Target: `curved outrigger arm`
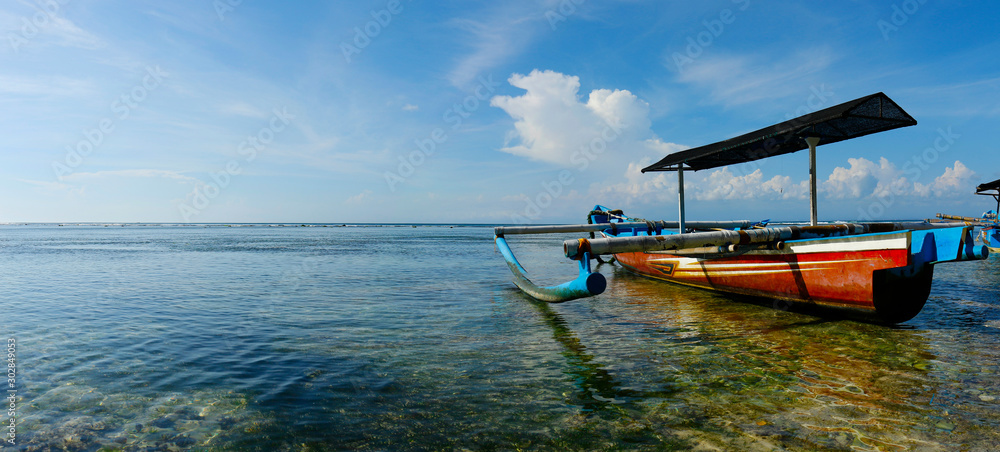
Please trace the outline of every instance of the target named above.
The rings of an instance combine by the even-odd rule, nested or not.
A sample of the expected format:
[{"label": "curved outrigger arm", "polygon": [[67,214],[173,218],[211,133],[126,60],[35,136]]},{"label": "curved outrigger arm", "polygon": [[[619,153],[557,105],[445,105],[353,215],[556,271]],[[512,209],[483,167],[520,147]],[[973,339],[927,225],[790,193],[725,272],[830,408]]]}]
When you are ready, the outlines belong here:
[{"label": "curved outrigger arm", "polygon": [[502,235],[497,235],[495,241],[514,277],[513,283],[524,292],[536,299],[552,303],[559,303],[579,298],[589,297],[603,293],[606,288],[606,280],[604,276],[591,270],[589,253],[583,253],[579,259],[579,274],[576,279],[556,286],[541,287],[530,281],[526,275],[527,271],[519,263]]}]

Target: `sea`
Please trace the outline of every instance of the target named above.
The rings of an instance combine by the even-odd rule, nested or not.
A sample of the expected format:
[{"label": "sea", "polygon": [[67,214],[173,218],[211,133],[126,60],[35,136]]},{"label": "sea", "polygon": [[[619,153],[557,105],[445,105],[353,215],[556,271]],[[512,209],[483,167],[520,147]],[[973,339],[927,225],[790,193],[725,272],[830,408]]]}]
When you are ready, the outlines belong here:
[{"label": "sea", "polygon": [[[277,225],[6,224],[0,226],[0,336],[7,349],[0,451],[330,450],[391,451],[472,450],[998,450],[1000,443],[1000,259],[938,265],[928,304],[915,319],[893,327],[787,311],[636,276],[611,263],[597,267],[609,280],[605,294],[555,305],[534,301],[516,289],[488,225]],[[562,257],[562,236],[513,236],[509,242],[531,277],[541,284],[561,283],[576,276],[576,264]]]}]

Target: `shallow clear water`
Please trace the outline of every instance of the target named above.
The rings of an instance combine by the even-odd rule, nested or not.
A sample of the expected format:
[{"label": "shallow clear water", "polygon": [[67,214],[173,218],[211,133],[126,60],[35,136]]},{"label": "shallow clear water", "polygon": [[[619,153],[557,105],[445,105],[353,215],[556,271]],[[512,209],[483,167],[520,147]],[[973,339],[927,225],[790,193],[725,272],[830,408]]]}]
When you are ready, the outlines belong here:
[{"label": "shallow clear water", "polygon": [[[517,291],[486,227],[357,228],[137,226],[1,226],[0,231],[0,336],[17,340],[17,450],[154,450],[233,449],[256,450],[616,449],[679,448],[829,450],[971,450],[1000,448],[1000,259],[938,266],[929,303],[918,317],[896,328],[815,317],[732,301],[724,296],[636,277],[610,264],[599,267],[610,282],[605,295],[552,306],[532,301]],[[537,281],[555,284],[575,275],[575,264],[561,257],[561,237],[511,238],[515,252]]]}]

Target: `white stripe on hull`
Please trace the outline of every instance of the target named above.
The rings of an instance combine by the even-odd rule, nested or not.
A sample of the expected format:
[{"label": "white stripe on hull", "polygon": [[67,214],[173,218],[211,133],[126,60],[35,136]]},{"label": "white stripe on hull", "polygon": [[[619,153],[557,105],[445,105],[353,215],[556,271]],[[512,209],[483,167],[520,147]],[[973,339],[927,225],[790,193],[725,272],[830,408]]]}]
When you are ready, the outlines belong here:
[{"label": "white stripe on hull", "polygon": [[836,241],[833,243],[806,243],[802,244],[788,243],[787,246],[791,253],[797,254],[831,252],[846,252],[871,251],[901,249],[909,249],[909,244],[906,237],[897,237],[892,239],[856,241]]},{"label": "white stripe on hull", "polygon": [[775,270],[743,271],[703,271],[699,269],[681,269],[675,270],[674,275],[681,273],[695,273],[699,275],[714,276],[747,276],[771,274],[778,274],[795,272],[800,273],[832,269],[834,267],[825,267],[821,268],[807,268]]},{"label": "white stripe on hull", "polygon": [[[751,263],[717,263],[710,261],[703,261],[700,266],[707,269],[722,268],[722,269],[739,268],[753,268],[782,267],[787,267],[791,264],[789,262]],[[833,264],[839,264],[864,261],[867,259],[848,259],[846,260],[835,260],[796,262],[797,266],[809,266]],[[655,260],[651,260],[648,262],[656,262],[677,261],[677,259],[659,259]]]}]

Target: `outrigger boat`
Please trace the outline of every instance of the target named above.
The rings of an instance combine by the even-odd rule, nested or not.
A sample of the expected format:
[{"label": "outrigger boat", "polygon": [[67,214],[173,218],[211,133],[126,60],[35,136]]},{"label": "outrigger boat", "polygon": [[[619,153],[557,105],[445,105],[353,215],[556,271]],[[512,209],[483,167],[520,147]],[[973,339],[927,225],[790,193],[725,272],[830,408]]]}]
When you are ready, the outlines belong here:
[{"label": "outrigger boat", "polygon": [[[603,274],[592,271],[591,260],[612,254],[625,269],[656,279],[738,295],[786,300],[793,306],[813,307],[812,312],[844,314],[878,322],[897,323],[909,320],[920,312],[930,293],[934,266],[940,263],[984,259],[989,255],[986,246],[975,246],[970,224],[933,222],[818,224],[816,200],[816,146],[917,124],[913,118],[881,92],[809,114],[724,141],[671,154],[641,171],[676,171],[679,183],[679,222],[648,221],[631,218],[618,211],[598,206],[588,215],[589,225],[496,227],[494,240],[514,275],[514,284],[535,299],[556,303],[601,294],[607,286]],[[704,170],[805,150],[810,150],[811,226],[770,226],[749,221],[685,221],[683,172]],[[564,255],[579,262],[578,278],[558,286],[542,287],[531,281],[509,247],[505,237],[517,234],[566,233],[595,232],[601,236],[564,241]]]},{"label": "outrigger boat", "polygon": [[992,196],[997,202],[997,209],[985,212],[981,218],[937,214],[937,218],[952,221],[961,221],[973,225],[981,227],[979,236],[979,240],[986,245],[991,252],[1000,252],[1000,221],[998,221],[998,212],[1000,212],[1000,179],[977,186],[975,194],[980,195]]}]

